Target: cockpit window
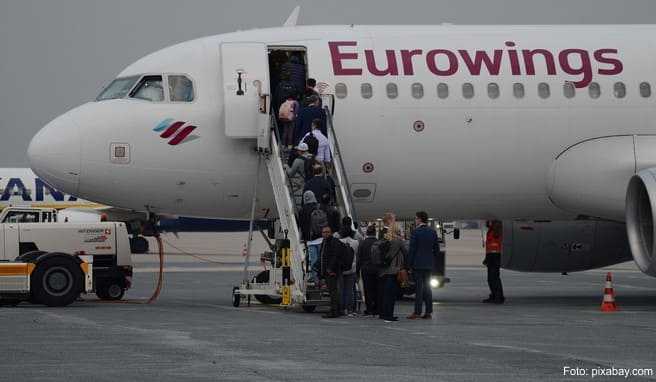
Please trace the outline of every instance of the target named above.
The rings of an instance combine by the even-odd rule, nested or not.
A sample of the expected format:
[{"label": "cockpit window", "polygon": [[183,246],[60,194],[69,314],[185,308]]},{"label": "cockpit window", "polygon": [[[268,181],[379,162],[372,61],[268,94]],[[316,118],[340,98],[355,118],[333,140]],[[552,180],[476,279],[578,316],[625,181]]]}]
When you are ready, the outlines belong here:
[{"label": "cockpit window", "polygon": [[162,83],[162,76],[158,75],[152,75],[148,76],[144,76],[141,80],[137,86],[130,95],[131,98],[135,98],[155,102],[160,102],[164,101],[164,89]]},{"label": "cockpit window", "polygon": [[170,98],[171,102],[192,102],[194,98],[194,93],[193,84],[191,80],[187,77],[183,75],[168,75],[168,82]]},{"label": "cockpit window", "polygon": [[96,99],[98,101],[124,98],[139,78],[139,76],[133,76],[129,77],[118,78],[111,82],[110,85],[105,88]]}]

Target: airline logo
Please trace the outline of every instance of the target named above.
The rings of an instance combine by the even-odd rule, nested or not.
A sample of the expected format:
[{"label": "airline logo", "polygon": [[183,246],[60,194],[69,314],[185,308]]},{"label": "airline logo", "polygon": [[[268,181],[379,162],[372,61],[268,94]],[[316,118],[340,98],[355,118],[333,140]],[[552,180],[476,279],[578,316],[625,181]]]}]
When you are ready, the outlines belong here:
[{"label": "airline logo", "polygon": [[153,130],[154,131],[160,133],[161,131],[160,137],[169,140],[167,144],[174,146],[194,140],[199,138],[199,136],[190,134],[196,129],[196,126],[191,125],[183,121],[177,121],[171,117],[160,122]]},{"label": "airline logo", "polygon": [[46,201],[63,202],[74,202],[78,200],[76,197],[65,194],[55,189],[47,184],[39,178],[34,179],[34,187],[31,189],[26,186],[27,183],[20,178],[0,178],[0,202],[42,202]]},{"label": "airline logo", "polygon": [[361,76],[365,69],[373,76],[413,76],[416,69],[430,72],[436,76],[448,77],[463,72],[472,76],[488,75],[497,76],[503,71],[514,76],[536,76],[536,67],[544,68],[547,75],[558,75],[559,72],[571,77],[572,83],[578,88],[586,87],[592,80],[594,75],[617,75],[623,72],[623,64],[619,57],[618,50],[613,48],[601,48],[591,51],[585,49],[569,48],[557,51],[546,49],[520,49],[514,41],[506,41],[503,46],[492,50],[446,49],[406,49],[396,50],[392,49],[376,51],[368,49],[359,50],[357,41],[328,41],[334,75],[339,76]]}]

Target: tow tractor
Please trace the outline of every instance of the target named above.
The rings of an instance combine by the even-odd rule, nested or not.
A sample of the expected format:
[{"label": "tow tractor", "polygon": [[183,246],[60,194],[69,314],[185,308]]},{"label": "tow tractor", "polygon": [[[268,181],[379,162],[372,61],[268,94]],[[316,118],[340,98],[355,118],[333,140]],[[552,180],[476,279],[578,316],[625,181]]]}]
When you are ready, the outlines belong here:
[{"label": "tow tractor", "polygon": [[81,293],[95,292],[99,298],[113,300],[122,298],[124,293],[131,285],[132,269],[130,243],[125,223],[107,222],[90,224],[64,223],[10,223],[0,223],[0,304],[15,304],[25,301],[52,306],[66,306],[79,297]]}]

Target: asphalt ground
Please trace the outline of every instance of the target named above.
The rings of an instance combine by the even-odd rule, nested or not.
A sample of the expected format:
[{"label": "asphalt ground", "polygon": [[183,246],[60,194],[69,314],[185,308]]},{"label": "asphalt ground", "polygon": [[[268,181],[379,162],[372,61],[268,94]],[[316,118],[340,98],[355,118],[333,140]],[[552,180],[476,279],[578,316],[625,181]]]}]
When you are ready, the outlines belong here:
[{"label": "asphalt ground", "polygon": [[[126,296],[133,303],[109,303],[97,301],[92,295],[63,309],[22,304],[15,308],[0,308],[2,348],[0,355],[0,381],[304,381],[308,380],[435,381],[577,381],[593,379],[591,373],[607,368],[656,369],[656,280],[640,273],[630,264],[612,267],[620,312],[602,313],[600,309],[606,270],[590,271],[563,276],[558,274],[530,274],[502,271],[507,300],[503,306],[479,303],[487,294],[484,268],[477,264],[453,265],[447,270],[452,282],[437,292],[433,320],[410,321],[403,318],[412,311],[412,301],[399,302],[396,312],[402,320],[392,323],[366,317],[323,319],[320,313],[311,314],[256,304],[234,308],[231,304],[231,287],[240,282],[239,245],[214,255],[197,247],[191,249],[216,263],[208,263],[180,254],[170,256],[163,291],[158,301],[150,306],[137,303],[150,295],[154,284],[153,257],[136,258],[135,286]],[[571,368],[586,376],[563,375],[564,367]],[[627,380],[620,377],[598,376],[594,380]],[[628,380],[655,380],[655,376],[646,377],[631,376]],[[478,255],[470,255],[478,263]]]}]

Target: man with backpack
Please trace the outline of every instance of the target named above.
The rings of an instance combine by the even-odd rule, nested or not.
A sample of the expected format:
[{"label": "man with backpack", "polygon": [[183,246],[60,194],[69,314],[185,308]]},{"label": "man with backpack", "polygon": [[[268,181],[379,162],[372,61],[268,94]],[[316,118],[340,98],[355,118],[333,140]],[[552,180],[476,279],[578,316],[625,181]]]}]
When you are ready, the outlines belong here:
[{"label": "man with backpack", "polygon": [[312,123],[315,119],[319,119],[320,126],[320,130],[325,136],[327,132],[325,111],[320,106],[320,98],[316,96],[311,96],[309,105],[305,107],[302,107],[301,111],[296,121],[295,134],[295,142],[300,142],[303,137],[309,132],[310,132]]},{"label": "man with backpack", "polygon": [[295,126],[295,122],[299,112],[300,112],[300,104],[296,99],[296,95],[292,94],[288,94],[286,100],[281,105],[279,109],[278,116],[283,131],[281,139],[281,144],[289,150],[293,147],[293,142]]},{"label": "man with backpack", "polygon": [[[327,219],[324,212],[322,217],[319,216],[322,212],[312,191],[306,191],[303,195],[303,205],[299,213],[299,222],[302,236],[302,240],[306,243],[308,250],[308,263],[310,276],[309,281],[316,283],[319,281],[318,272],[318,267],[319,253],[322,240],[320,227],[327,224]],[[319,214],[314,212],[319,210]]]},{"label": "man with backpack", "polygon": [[379,308],[378,303],[378,274],[380,270],[380,265],[374,263],[372,253],[372,247],[377,240],[376,235],[376,225],[368,225],[366,232],[366,237],[359,245],[357,253],[357,272],[361,277],[363,282],[366,307],[364,315],[378,315]]},{"label": "man with backpack", "polygon": [[[323,174],[323,168],[320,166],[314,166],[313,169],[313,177],[306,181],[304,188],[304,192],[308,190],[313,191],[314,195],[321,201],[322,205],[324,201],[324,195],[328,195],[328,202],[330,202],[331,198],[335,191],[334,186]],[[336,232],[339,228],[339,219],[336,226],[331,224],[331,228]]]},{"label": "man with backpack", "polygon": [[343,284],[342,299],[343,309],[348,316],[353,317],[356,315],[355,293],[355,289],[357,265],[355,254],[358,250],[359,242],[356,236],[356,231],[352,229],[353,221],[348,215],[342,219],[340,231],[333,235],[343,243],[349,245],[349,252],[344,254],[342,266],[343,274]]},{"label": "man with backpack", "polygon": [[313,175],[313,171],[314,157],[309,153],[307,144],[301,143],[296,147],[297,155],[293,162],[291,166],[287,171],[287,175],[290,179],[298,175],[302,177],[306,181],[310,179]]}]

